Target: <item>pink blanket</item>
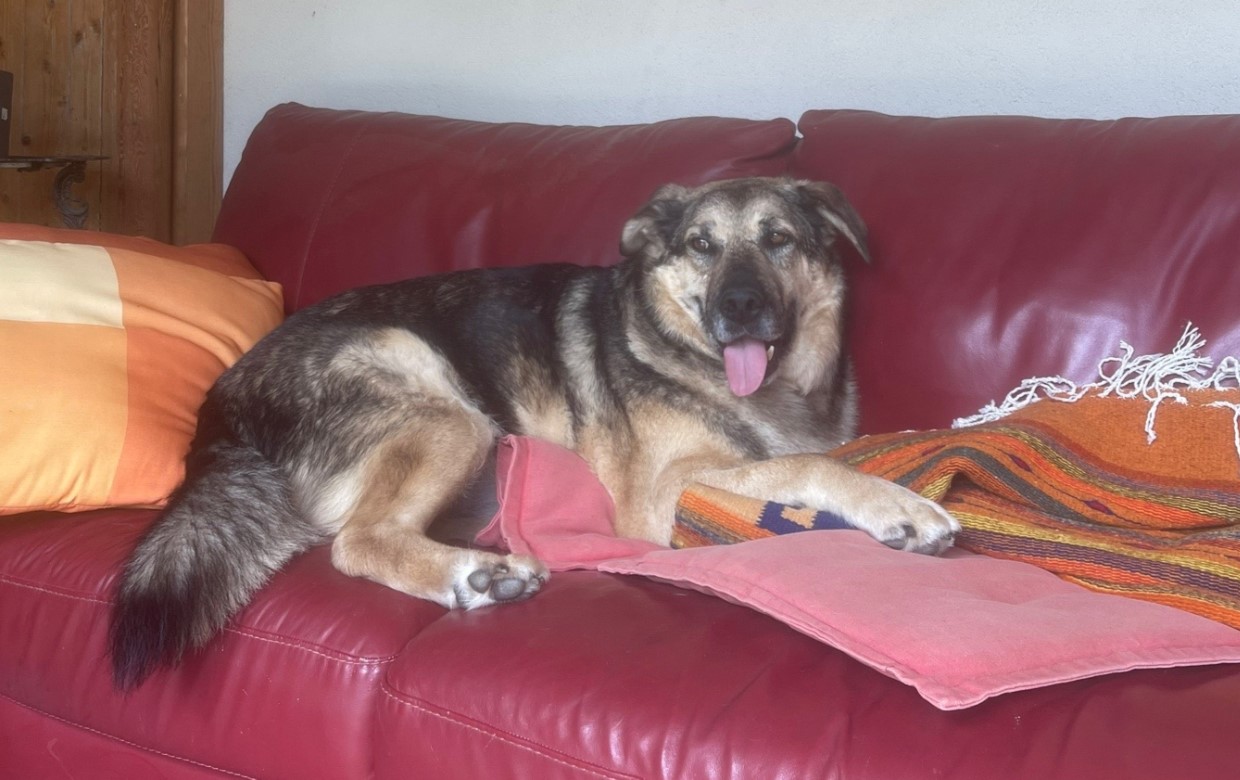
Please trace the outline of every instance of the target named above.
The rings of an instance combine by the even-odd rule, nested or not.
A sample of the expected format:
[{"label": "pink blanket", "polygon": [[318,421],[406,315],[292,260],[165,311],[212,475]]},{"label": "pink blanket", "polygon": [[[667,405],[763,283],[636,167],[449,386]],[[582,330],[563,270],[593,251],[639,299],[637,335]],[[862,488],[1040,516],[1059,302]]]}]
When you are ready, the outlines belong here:
[{"label": "pink blanket", "polygon": [[612,503],[584,461],[570,451],[536,439],[509,437],[501,443],[498,465],[500,511],[477,541],[538,557],[553,571],[588,569],[648,577],[707,593],[758,610],[912,687],[939,709],[963,709],[998,694],[1132,669],[1198,665],[1240,661],[1240,631],[1167,606],[1088,591],[1033,566],[954,550],[938,558],[893,551],[858,531],[811,531],[718,547],[671,550],[645,542],[616,538],[611,530]]}]

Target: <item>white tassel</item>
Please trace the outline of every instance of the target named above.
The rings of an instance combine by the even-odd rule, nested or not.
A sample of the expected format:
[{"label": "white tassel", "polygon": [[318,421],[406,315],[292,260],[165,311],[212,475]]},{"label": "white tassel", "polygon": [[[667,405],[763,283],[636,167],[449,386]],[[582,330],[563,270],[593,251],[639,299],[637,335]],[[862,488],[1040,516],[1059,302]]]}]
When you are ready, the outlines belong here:
[{"label": "white tassel", "polygon": [[[960,428],[995,421],[1043,399],[1072,402],[1092,393],[1099,397],[1144,398],[1150,402],[1144,429],[1149,443],[1156,441],[1155,421],[1160,405],[1167,399],[1179,404],[1189,403],[1180,390],[1222,390],[1240,388],[1240,358],[1233,356],[1224,357],[1215,369],[1212,358],[1198,354],[1207,343],[1190,321],[1171,353],[1135,356],[1133,346],[1120,341],[1121,354],[1103,359],[1098,366],[1099,381],[1079,386],[1064,377],[1038,377],[1025,380],[1007,396],[1001,404],[989,403],[975,415],[954,420],[952,428]],[[1219,401],[1208,405],[1229,408],[1234,412],[1233,427],[1237,456],[1240,457],[1240,404]]]},{"label": "white tassel", "polygon": [[1171,399],[1178,403],[1183,405],[1188,403],[1187,398],[1177,392],[1169,391],[1164,391],[1152,400],[1146,418],[1144,429],[1147,436],[1147,444],[1152,444],[1156,441],[1157,437],[1154,426],[1157,412],[1160,404],[1165,400]]},{"label": "white tassel", "polygon": [[1221,401],[1209,403],[1210,407],[1219,407],[1228,408],[1233,410],[1233,436],[1234,446],[1239,457],[1240,455],[1240,403],[1233,403]]},{"label": "white tassel", "polygon": [[1220,362],[1213,378],[1212,389],[1221,390],[1240,386],[1240,359],[1234,356],[1227,356]]},{"label": "white tassel", "polygon": [[1017,388],[1010,392],[1001,404],[997,405],[992,401],[973,416],[953,421],[953,428],[966,427],[982,423],[995,421],[1044,398],[1065,401],[1077,400],[1084,395],[1085,390],[1076,386],[1073,382],[1061,377],[1039,377],[1024,380]]}]

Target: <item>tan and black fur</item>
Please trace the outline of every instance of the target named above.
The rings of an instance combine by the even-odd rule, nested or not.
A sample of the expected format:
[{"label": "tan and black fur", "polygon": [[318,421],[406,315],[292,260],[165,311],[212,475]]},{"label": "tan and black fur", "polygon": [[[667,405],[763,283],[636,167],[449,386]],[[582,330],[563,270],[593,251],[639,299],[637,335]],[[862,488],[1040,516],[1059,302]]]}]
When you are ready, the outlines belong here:
[{"label": "tan and black fur", "polygon": [[498,436],[506,432],[537,436],[574,449],[588,461],[615,501],[618,534],[668,543],[675,503],[683,487],[694,481],[748,495],[835,511],[891,547],[935,554],[950,544],[958,525],[944,510],[908,491],[818,455],[853,436],[856,414],[855,388],[842,340],[845,285],[839,250],[848,246],[868,260],[863,223],[834,186],[783,179],[744,179],[712,183],[695,189],[666,185],[625,225],[621,238],[622,262],[608,269],[558,265],[460,272],[349,291],[295,314],[222,375],[205,400],[184,483],[128,561],[118,592],[110,636],[116,684],[127,688],[207,642],[293,554],[329,539],[336,568],[449,607],[466,609],[529,598],[546,582],[546,569],[534,559],[439,543],[427,532],[477,480]]}]

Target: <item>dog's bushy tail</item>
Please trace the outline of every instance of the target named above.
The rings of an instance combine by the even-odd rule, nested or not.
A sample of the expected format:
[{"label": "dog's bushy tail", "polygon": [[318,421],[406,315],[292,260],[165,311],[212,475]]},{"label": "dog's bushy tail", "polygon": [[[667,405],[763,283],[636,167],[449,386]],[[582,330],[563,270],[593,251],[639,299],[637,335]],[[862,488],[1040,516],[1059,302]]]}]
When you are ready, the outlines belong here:
[{"label": "dog's bushy tail", "polygon": [[187,481],[174,493],[164,513],[142,539],[128,561],[118,585],[109,634],[109,644],[115,685],[123,690],[138,687],[157,667],[177,665],[188,652],[205,645],[277,570],[322,537],[297,513],[289,482],[280,469],[251,447],[225,438],[195,449],[187,461]]}]

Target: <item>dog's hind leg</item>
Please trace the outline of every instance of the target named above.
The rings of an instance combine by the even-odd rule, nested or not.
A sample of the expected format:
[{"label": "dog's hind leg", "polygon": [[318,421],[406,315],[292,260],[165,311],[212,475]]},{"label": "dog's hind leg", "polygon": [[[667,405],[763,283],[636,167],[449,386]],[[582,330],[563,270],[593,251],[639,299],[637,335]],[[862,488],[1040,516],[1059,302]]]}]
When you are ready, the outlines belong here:
[{"label": "dog's hind leg", "polygon": [[457,548],[434,541],[425,535],[432,522],[469,484],[486,460],[494,438],[489,422],[481,413],[450,402],[423,409],[400,430],[392,431],[365,464],[359,476],[358,497],[333,542],[332,559],[338,571],[364,577],[417,597],[432,600],[446,607],[468,609],[527,598],[537,592],[548,577],[546,569],[533,558]]}]

